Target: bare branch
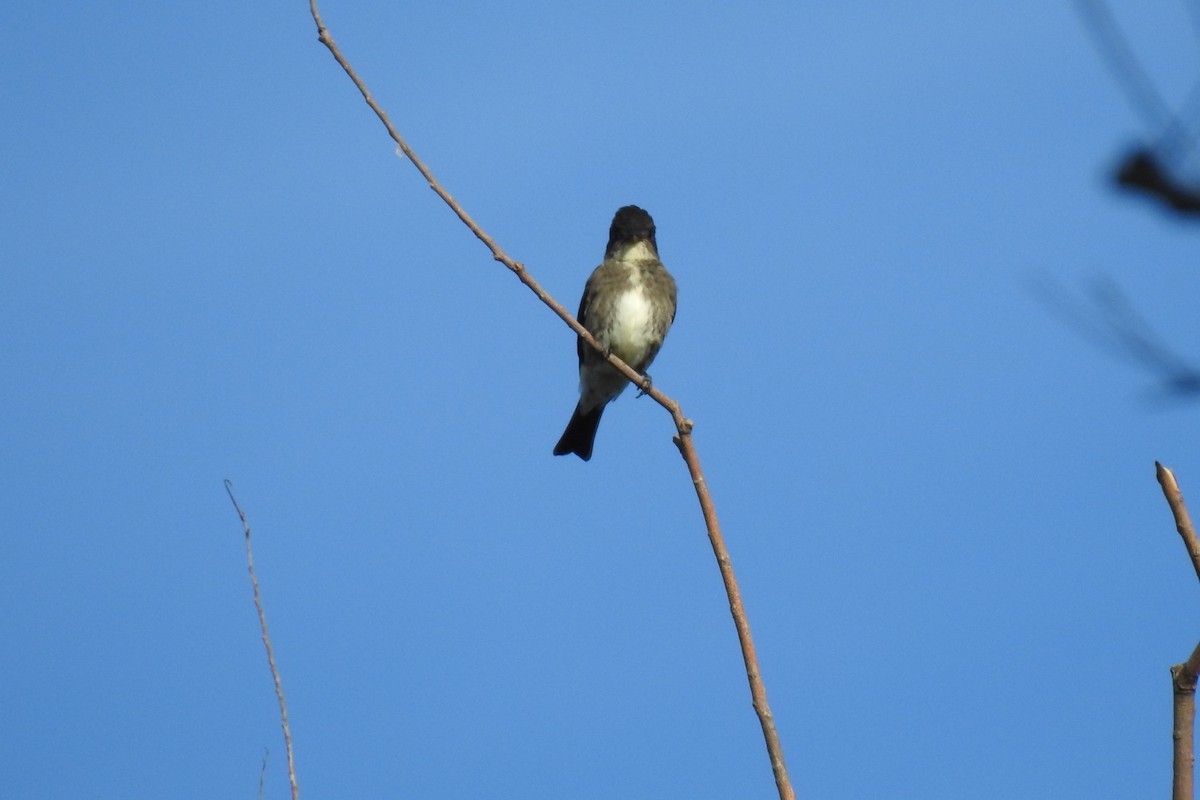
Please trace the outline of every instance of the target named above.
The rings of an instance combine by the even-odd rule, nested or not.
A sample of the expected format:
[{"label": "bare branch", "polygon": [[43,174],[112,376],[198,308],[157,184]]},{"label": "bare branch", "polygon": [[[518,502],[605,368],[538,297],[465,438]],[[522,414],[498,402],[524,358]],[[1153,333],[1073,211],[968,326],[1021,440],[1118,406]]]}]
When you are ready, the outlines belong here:
[{"label": "bare branch", "polygon": [[[559,303],[530,276],[524,266],[510,257],[474,220],[437,180],[430,169],[419,157],[397,130],[386,113],[373,97],[363,81],[345,58],[323,22],[315,0],[310,0],[310,10],[317,27],[319,41],[327,47],[337,62],[350,78],[368,105],[384,126],[388,134],[403,154],[409,159],[435,192],[478,239],[489,249],[493,258],[511,270],[536,296],[565,322],[591,347],[604,355],[605,350],[563,305]],[[634,384],[640,386],[643,380],[642,376],[614,355],[608,355],[608,361]],[[672,403],[665,395],[652,388],[644,392],[665,408],[672,410]]]},{"label": "bare branch", "polygon": [[1155,461],[1156,475],[1174,517],[1176,528],[1182,539],[1187,550],[1198,578],[1200,580],[1200,541],[1191,520],[1180,489],[1172,471],[1160,463]]},{"label": "bare branch", "polygon": [[674,439],[688,467],[697,495],[728,597],[744,660],[754,708],[759,718],[779,795],[782,800],[794,800],[781,745],[768,704],[749,627],[729,555],[721,533],[715,510],[691,435],[693,422],[684,416],[677,402],[644,381],[644,377],[614,355],[608,353],[574,317],[533,279],[523,265],[510,258],[437,181],[430,170],[401,136],[342,53],[322,20],[315,0],[310,0],[310,10],[317,28],[319,39],[350,78],[399,148],[414,165],[432,188],[471,231],[490,251],[494,259],[507,267],[546,305],[565,322],[586,344],[605,356],[611,364],[636,386],[670,412],[677,429]]},{"label": "bare branch", "polygon": [[233,494],[231,482],[227,478],[224,482],[226,490],[243,526],[249,573],[253,591],[253,597],[260,624],[262,639],[265,647],[279,705],[282,728],[285,742],[292,799],[299,800],[299,790],[295,770],[293,743],[288,720],[288,713],[280,676],[274,657],[272,644],[268,631],[267,622],[254,567],[250,528],[245,514]]},{"label": "bare branch", "polygon": [[[1194,793],[1194,759],[1195,699],[1198,674],[1200,670],[1200,644],[1196,645],[1186,662],[1171,667],[1173,691],[1173,800],[1192,800]],[[1177,530],[1181,536],[1191,559],[1198,578],[1200,578],[1200,543],[1173,472],[1156,460],[1156,475],[1175,520]]]},{"label": "bare branch", "polygon": [[1200,643],[1186,662],[1171,667],[1173,690],[1173,787],[1172,800],[1194,800],[1194,759],[1195,699],[1197,680],[1197,664],[1200,660]]},{"label": "bare branch", "polygon": [[781,743],[767,699],[766,688],[761,676],[748,619],[743,604],[729,554],[726,548],[709,489],[699,462],[699,458],[690,433],[682,433],[675,437],[675,441],[688,467],[704,517],[711,545],[721,573],[742,652],[752,698],[752,703],[760,722],[780,799],[794,800],[795,795],[790,783]]}]

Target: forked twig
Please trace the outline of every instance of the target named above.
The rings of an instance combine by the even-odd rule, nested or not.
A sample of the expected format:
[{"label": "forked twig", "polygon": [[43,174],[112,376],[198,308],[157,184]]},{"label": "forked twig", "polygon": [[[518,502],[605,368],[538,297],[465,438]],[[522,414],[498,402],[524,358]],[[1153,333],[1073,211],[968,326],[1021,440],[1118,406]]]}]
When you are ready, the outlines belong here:
[{"label": "forked twig", "polygon": [[1194,759],[1195,697],[1197,682],[1197,670],[1200,665],[1200,643],[1186,662],[1172,666],[1170,670],[1173,684],[1173,783],[1172,800],[1194,800]]},{"label": "forked twig", "polygon": [[[754,708],[760,721],[780,800],[794,800],[795,795],[790,783],[781,744],[768,703],[748,622],[730,559],[718,522],[715,509],[691,434],[693,422],[684,416],[678,403],[651,385],[643,391],[670,412],[677,429],[674,441],[686,463],[701,507],[710,540],[727,594],[743,657]],[[608,353],[574,317],[533,279],[523,265],[510,258],[437,181],[430,170],[405,141],[342,53],[322,20],[315,0],[310,0],[310,9],[320,40],[352,81],[402,153],[410,160],[432,188],[468,228],[491,252],[493,259],[504,265],[585,342],[601,354],[634,385],[641,386],[644,377],[614,355]]]},{"label": "forked twig", "polygon": [[293,800],[299,800],[299,790],[295,770],[292,735],[290,731],[287,708],[279,672],[275,660],[273,650],[254,566],[251,542],[251,532],[246,515],[233,494],[231,482],[227,478],[224,482],[226,490],[243,526],[248,568],[253,591],[253,597],[260,624],[262,639],[265,647],[279,705],[281,721],[287,756],[289,781]]},{"label": "forked twig", "polygon": [[[1173,800],[1192,800],[1194,793],[1194,752],[1195,700],[1197,677],[1200,672],[1200,644],[1196,645],[1186,662],[1170,667],[1173,689]],[[1156,461],[1156,475],[1175,520],[1177,530],[1183,540],[1197,574],[1200,579],[1200,540],[1192,523],[1180,489],[1172,471]]]}]

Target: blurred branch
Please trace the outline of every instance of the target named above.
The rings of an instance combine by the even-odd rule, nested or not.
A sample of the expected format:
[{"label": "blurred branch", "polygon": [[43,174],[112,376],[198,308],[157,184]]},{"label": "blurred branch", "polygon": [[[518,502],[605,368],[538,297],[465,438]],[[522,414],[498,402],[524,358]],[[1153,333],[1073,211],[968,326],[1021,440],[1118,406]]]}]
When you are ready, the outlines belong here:
[{"label": "blurred branch", "polygon": [[1075,0],[1075,7],[1090,31],[1103,60],[1125,92],[1128,99],[1151,127],[1161,130],[1171,124],[1172,115],[1168,106],[1139,62],[1120,31],[1107,4],[1101,0]]},{"label": "blurred branch", "polygon": [[1031,290],[1055,313],[1063,319],[1082,336],[1114,356],[1130,362],[1158,375],[1166,394],[1181,397],[1193,397],[1200,394],[1200,368],[1174,353],[1155,332],[1121,289],[1111,279],[1101,278],[1093,281],[1089,288],[1090,299],[1080,299],[1060,283],[1050,278],[1040,278],[1031,283]]},{"label": "blurred branch", "polygon": [[591,347],[606,357],[611,364],[636,386],[670,412],[677,429],[674,439],[687,465],[702,511],[710,540],[724,583],[741,648],[754,707],[761,725],[774,777],[781,800],[793,800],[795,795],[790,783],[780,742],[769,707],[748,623],[728,552],[717,519],[715,509],[691,434],[693,422],[684,416],[678,403],[644,380],[643,376],[603,348],[572,315],[534,280],[523,265],[510,258],[437,181],[430,170],[406,142],[343,55],[321,18],[316,0],[310,0],[310,10],[318,31],[319,39],[350,78],[399,149],[414,165],[431,187],[471,231],[491,252],[493,259],[507,267],[545,304]]},{"label": "blurred branch", "polygon": [[1146,148],[1138,148],[1127,156],[1121,164],[1115,177],[1118,186],[1131,191],[1141,192],[1149,195],[1180,215],[1200,215],[1200,187],[1186,186],[1161,166],[1159,158],[1154,151]]},{"label": "blurred branch", "polygon": [[[262,638],[266,651],[271,675],[273,679],[280,710],[281,722],[285,742],[288,766],[288,773],[293,800],[299,800],[299,791],[296,776],[293,749],[293,743],[288,720],[288,713],[280,676],[274,657],[273,650],[254,566],[251,542],[251,532],[246,515],[233,494],[231,482],[227,478],[224,482],[226,490],[243,526],[249,573],[253,591],[253,597],[260,624]],[[264,770],[266,761],[264,756]]]},{"label": "blurred branch", "polygon": [[1171,667],[1173,690],[1173,785],[1172,800],[1194,800],[1194,754],[1195,698],[1197,682],[1197,670],[1200,665],[1200,643],[1186,662]]},{"label": "blurred branch", "polygon": [[[1194,792],[1194,753],[1195,699],[1197,676],[1200,671],[1200,644],[1196,645],[1186,662],[1171,667],[1173,693],[1173,800],[1192,800]],[[1177,529],[1184,543],[1198,578],[1200,578],[1200,542],[1173,472],[1156,460],[1156,476],[1173,515]]]},{"label": "blurred branch", "polygon": [[265,796],[265,777],[269,756],[269,751],[265,748],[260,770],[260,776],[258,794],[258,800],[264,800]]},{"label": "blurred branch", "polygon": [[[1075,5],[1105,63],[1130,102],[1157,137],[1152,146],[1137,148],[1123,159],[1114,178],[1118,188],[1146,194],[1180,215],[1200,216],[1200,187],[1179,178],[1168,165],[1186,160],[1195,147],[1195,118],[1200,109],[1200,81],[1195,81],[1178,112],[1173,112],[1121,33],[1109,7],[1103,0],[1075,0]],[[1193,23],[1200,24],[1200,10],[1193,1],[1187,4]]]}]

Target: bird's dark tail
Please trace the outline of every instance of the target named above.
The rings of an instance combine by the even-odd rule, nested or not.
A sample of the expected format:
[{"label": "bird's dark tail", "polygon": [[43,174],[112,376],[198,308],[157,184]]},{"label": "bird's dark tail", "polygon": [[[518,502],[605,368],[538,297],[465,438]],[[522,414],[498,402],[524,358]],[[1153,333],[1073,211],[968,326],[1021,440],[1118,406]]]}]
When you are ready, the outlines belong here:
[{"label": "bird's dark tail", "polygon": [[589,412],[581,413],[578,405],[553,452],[556,456],[574,453],[585,461],[589,460],[592,454],[594,440],[605,404],[601,404]]}]

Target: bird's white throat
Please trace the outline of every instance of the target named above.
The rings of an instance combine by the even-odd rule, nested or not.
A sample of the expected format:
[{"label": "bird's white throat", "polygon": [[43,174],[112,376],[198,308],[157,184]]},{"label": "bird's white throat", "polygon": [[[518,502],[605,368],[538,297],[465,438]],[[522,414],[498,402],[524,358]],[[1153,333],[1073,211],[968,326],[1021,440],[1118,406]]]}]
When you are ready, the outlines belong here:
[{"label": "bird's white throat", "polygon": [[648,242],[644,240],[639,240],[620,253],[620,260],[625,261],[652,260],[658,257]]}]

